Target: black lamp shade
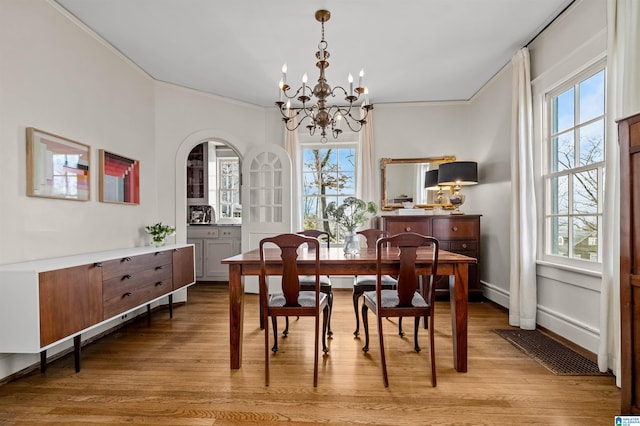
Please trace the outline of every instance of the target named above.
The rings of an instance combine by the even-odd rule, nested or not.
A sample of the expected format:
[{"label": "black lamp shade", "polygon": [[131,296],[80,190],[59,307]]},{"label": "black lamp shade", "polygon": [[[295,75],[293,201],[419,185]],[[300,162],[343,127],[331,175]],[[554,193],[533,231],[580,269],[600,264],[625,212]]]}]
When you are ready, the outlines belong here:
[{"label": "black lamp shade", "polygon": [[457,161],[455,162],[443,163],[439,165],[438,176],[438,185],[445,185],[449,186],[460,185],[473,185],[478,183],[478,176],[477,163],[468,161]]},{"label": "black lamp shade", "polygon": [[432,170],[426,171],[425,175],[425,179],[424,186],[427,190],[437,190],[439,189],[438,184],[438,170],[436,169],[437,170]]}]

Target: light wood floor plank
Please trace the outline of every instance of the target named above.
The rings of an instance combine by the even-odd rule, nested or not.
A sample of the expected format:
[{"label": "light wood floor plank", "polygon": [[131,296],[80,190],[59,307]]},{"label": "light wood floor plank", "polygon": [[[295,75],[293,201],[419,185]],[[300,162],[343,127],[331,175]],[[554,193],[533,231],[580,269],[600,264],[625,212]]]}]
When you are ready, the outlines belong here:
[{"label": "light wood floor plank", "polygon": [[[403,339],[397,336],[397,319],[385,320],[385,341],[390,387],[384,388],[381,374],[378,342],[374,315],[370,315],[372,335],[369,354],[362,353],[363,339],[353,338],[355,323],[350,291],[336,290],[332,323],[335,337],[329,341],[330,354],[320,359],[318,388],[313,388],[313,319],[291,319],[290,336],[280,340],[280,351],[271,357],[271,386],[264,387],[263,358],[264,334],[258,327],[257,296],[248,294],[245,307],[243,368],[233,371],[229,369],[228,299],[226,285],[199,284],[189,289],[188,303],[174,308],[174,318],[169,320],[166,308],[153,312],[151,327],[143,318],[83,348],[82,370],[75,374],[72,356],[65,356],[49,364],[46,374],[35,372],[0,386],[0,425],[138,424],[159,425],[293,424],[472,425],[611,425],[620,405],[620,394],[613,377],[591,376],[555,376],[492,331],[497,328],[508,328],[506,311],[489,302],[470,303],[468,373],[456,373],[453,367],[451,329],[448,302],[438,301],[436,311],[436,358],[438,385],[435,389],[430,386],[428,332],[420,330],[421,354],[414,353],[411,332]],[[407,319],[404,326],[411,331],[412,321]]]}]

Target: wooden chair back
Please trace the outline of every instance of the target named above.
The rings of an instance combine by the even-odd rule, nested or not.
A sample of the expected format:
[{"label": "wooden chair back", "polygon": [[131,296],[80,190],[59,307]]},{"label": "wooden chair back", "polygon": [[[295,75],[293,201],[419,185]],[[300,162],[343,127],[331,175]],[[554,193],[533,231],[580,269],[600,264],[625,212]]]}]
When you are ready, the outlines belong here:
[{"label": "wooden chair back", "polygon": [[428,304],[432,306],[435,300],[435,278],[437,274],[437,269],[439,242],[436,238],[415,233],[401,233],[393,236],[378,239],[376,244],[377,256],[377,284],[376,289],[378,301],[382,300],[381,291],[382,287],[381,280],[382,275],[383,253],[387,251],[384,245],[390,245],[393,250],[398,250],[400,262],[397,287],[399,302],[395,308],[381,308],[382,303],[378,303],[379,314],[386,315],[382,312],[389,309],[388,316],[397,316],[396,309],[411,309],[413,296],[419,286],[419,277],[416,271],[417,250],[421,247],[428,246],[431,259],[431,272],[428,276],[428,282],[424,291],[423,296]]},{"label": "wooden chair back", "polygon": [[304,235],[306,236],[315,238],[321,241],[325,241],[327,249],[330,247],[330,236],[329,232],[320,230],[310,229],[308,230],[304,230],[297,233],[297,234]]},{"label": "wooden chair back", "polygon": [[361,235],[365,238],[366,242],[368,248],[376,248],[376,243],[379,238],[385,237],[389,236],[387,232],[379,229],[364,229],[366,230],[357,231],[357,234]]},{"label": "wooden chair back", "polygon": [[[298,266],[299,248],[306,244],[310,253],[314,253],[314,258],[315,270],[314,268],[316,299],[316,310],[318,305],[320,287],[319,270],[320,272],[319,242],[317,238],[294,234],[283,234],[273,237],[265,238],[260,241],[259,252],[260,250],[260,273],[259,282],[261,295],[268,296],[268,275],[282,275],[282,292],[285,298],[285,307],[295,307],[300,306],[298,300],[300,289]],[[267,269],[266,249],[271,245],[275,245],[280,249],[279,262],[281,270],[271,270],[276,265],[271,265]],[[261,301],[266,304],[268,297],[261,297]],[[267,306],[263,306],[266,312]]]}]

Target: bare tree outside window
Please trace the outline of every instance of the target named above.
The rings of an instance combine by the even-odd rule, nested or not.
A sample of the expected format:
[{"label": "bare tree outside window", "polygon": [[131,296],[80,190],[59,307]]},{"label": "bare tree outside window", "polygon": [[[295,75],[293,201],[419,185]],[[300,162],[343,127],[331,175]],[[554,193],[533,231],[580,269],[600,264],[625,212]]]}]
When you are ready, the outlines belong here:
[{"label": "bare tree outside window", "polygon": [[320,148],[312,147],[303,149],[303,166],[302,170],[303,178],[302,182],[303,186],[302,208],[304,229],[320,229],[329,232],[332,242],[342,242],[341,230],[326,216],[326,207],[330,202],[335,201],[340,204],[344,198],[355,195],[356,164],[355,157],[355,147],[351,145],[343,145],[335,148]]},{"label": "bare tree outside window", "polygon": [[551,108],[550,115],[552,121],[549,137],[550,145],[549,172],[546,177],[548,206],[546,216],[547,253],[552,255],[595,262],[600,262],[601,254],[599,241],[602,213],[604,165],[605,117],[604,88],[604,72],[602,68],[585,78],[580,79],[561,93],[551,97],[549,104]]}]

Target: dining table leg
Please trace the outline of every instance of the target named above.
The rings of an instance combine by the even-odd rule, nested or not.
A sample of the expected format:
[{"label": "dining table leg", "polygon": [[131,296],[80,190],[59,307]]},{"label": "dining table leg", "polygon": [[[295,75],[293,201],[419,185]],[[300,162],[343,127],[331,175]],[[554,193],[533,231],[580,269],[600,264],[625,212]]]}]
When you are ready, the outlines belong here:
[{"label": "dining table leg", "polygon": [[450,301],[452,321],[453,347],[454,366],[457,372],[467,372],[467,334],[468,312],[468,264],[464,263],[456,263],[454,266],[454,274],[449,281],[450,292]]},{"label": "dining table leg", "polygon": [[241,275],[241,266],[236,264],[229,264],[229,309],[230,319],[230,365],[231,369],[240,369],[242,362],[243,319],[243,310],[244,286],[243,279]]}]

